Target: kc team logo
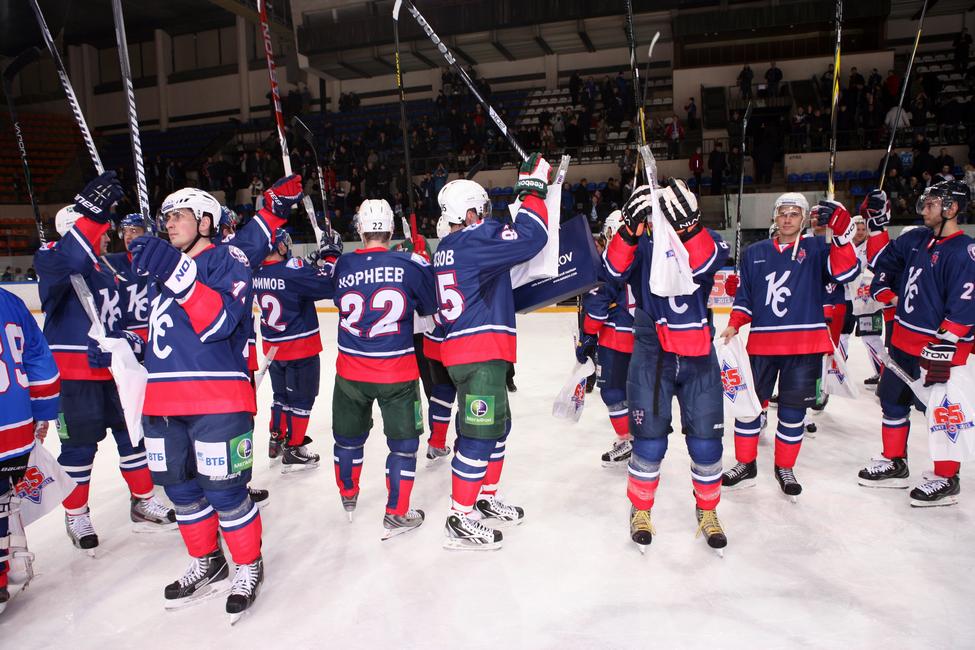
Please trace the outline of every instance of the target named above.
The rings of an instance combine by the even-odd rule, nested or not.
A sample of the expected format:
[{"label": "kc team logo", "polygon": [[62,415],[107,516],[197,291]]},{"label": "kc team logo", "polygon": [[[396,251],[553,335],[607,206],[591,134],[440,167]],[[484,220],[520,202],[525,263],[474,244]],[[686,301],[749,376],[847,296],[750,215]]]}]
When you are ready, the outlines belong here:
[{"label": "kc team logo", "polygon": [[15,494],[22,499],[27,499],[35,504],[41,504],[41,494],[44,487],[54,482],[54,478],[46,475],[36,466],[29,466],[26,471],[24,477],[15,487]]},{"label": "kc team logo", "polygon": [[730,366],[727,362],[723,362],[721,369],[721,377],[724,394],[730,401],[734,402],[739,392],[747,390],[747,386],[742,377],[739,368]]},{"label": "kc team logo", "polygon": [[972,428],[974,426],[970,418],[967,417],[960,404],[950,402],[946,395],[940,404],[934,409],[932,414],[934,425],[931,427],[933,432],[943,432],[953,443],[957,442],[958,435],[964,430]]}]

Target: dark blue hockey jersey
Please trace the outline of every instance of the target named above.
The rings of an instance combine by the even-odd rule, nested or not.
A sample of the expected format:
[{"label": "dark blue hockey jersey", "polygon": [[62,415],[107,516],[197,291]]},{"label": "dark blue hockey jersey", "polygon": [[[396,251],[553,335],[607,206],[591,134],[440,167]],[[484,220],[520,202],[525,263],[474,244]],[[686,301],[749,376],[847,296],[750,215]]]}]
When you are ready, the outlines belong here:
[{"label": "dark blue hockey jersey", "polygon": [[313,265],[309,265],[299,258],[292,258],[284,261],[264,261],[254,275],[253,286],[256,300],[261,310],[261,335],[264,354],[267,355],[271,347],[276,347],[275,360],[284,361],[311,357],[322,351],[322,347],[315,301],[334,297],[334,286],[330,273]]},{"label": "dark blue hockey jersey", "polygon": [[598,336],[599,345],[622,352],[632,353],[634,341],[633,328],[633,310],[636,304],[631,287],[627,284],[609,279],[604,269],[600,270],[600,279],[603,284],[582,296],[582,307],[584,314],[583,331],[588,334],[594,334]]},{"label": "dark blue hockey jersey", "polygon": [[507,224],[492,218],[450,234],[442,239],[434,256],[437,296],[440,308],[439,317],[444,327],[444,339],[440,349],[443,365],[448,366],[492,360],[516,361],[517,355],[514,300],[510,274],[511,267],[530,259],[540,252],[547,242],[547,208],[542,200],[532,195],[524,199],[513,223]]},{"label": "dark blue hockey jersey", "polygon": [[0,333],[0,462],[28,453],[34,446],[34,421],[55,420],[58,416],[60,382],[59,373],[50,349],[33,316],[21,300],[4,289],[0,289],[0,320],[4,325]]},{"label": "dark blue hockey jersey", "polygon": [[349,380],[373,383],[395,383],[414,380],[419,377],[414,348],[413,314],[432,315],[437,309],[431,267],[420,255],[390,251],[382,246],[354,251],[339,258],[334,267],[334,302],[340,313],[337,343],[338,351],[336,369],[339,376]]},{"label": "dark blue hockey jersey", "polygon": [[651,293],[649,281],[654,239],[650,233],[640,237],[636,246],[627,245],[617,233],[604,254],[604,265],[610,276],[624,280],[631,286],[636,302],[636,308],[646,313],[655,323],[658,338],[664,350],[683,356],[706,356],[710,354],[713,335],[707,307],[716,272],[720,270],[728,258],[728,246],[717,233],[709,229],[703,229],[683,244],[689,254],[689,264],[698,288],[689,296],[663,297]]},{"label": "dark blue hockey jersey", "polygon": [[137,274],[131,266],[132,255],[126,251],[102,256],[101,261],[108,271],[114,274],[120,296],[120,305],[122,309],[121,328],[137,333],[144,340],[148,340],[148,320],[149,310],[147,286],[148,276]]}]

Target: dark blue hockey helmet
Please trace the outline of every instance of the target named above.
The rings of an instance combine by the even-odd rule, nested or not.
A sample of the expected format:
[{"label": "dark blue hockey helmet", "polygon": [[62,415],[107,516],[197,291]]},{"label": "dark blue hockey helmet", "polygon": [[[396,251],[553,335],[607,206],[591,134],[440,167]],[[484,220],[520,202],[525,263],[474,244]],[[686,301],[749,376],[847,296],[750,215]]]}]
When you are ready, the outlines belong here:
[{"label": "dark blue hockey helmet", "polygon": [[236,233],[236,229],[240,222],[239,216],[231,209],[225,206],[221,206],[221,213],[219,223],[219,230],[220,234],[225,235]]},{"label": "dark blue hockey helmet", "polygon": [[124,216],[120,221],[118,227],[118,233],[121,236],[125,228],[140,228],[145,230],[146,234],[153,235],[155,231],[153,220],[144,218],[142,214],[138,213],[132,213]]},{"label": "dark blue hockey helmet", "polygon": [[940,198],[942,210],[946,211],[953,205],[958,205],[958,213],[965,212],[971,199],[971,194],[968,185],[961,181],[955,180],[944,180],[927,187],[917,200],[916,211],[920,215],[927,200],[931,198]]},{"label": "dark blue hockey helmet", "polygon": [[274,235],[272,241],[272,251],[280,253],[279,244],[284,244],[286,248],[285,256],[290,258],[292,247],[292,239],[290,233],[286,230],[282,228],[279,228],[274,231]]}]

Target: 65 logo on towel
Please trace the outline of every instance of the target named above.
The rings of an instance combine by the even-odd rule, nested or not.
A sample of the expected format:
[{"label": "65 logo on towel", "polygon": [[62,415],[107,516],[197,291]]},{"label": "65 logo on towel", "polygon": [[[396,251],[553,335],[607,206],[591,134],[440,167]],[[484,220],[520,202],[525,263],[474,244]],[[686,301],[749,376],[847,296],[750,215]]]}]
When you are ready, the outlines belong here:
[{"label": "65 logo on towel", "polygon": [[951,403],[946,396],[938,406],[932,412],[934,424],[932,430],[938,432],[944,432],[952,442],[957,442],[958,435],[963,430],[972,428],[974,426],[970,417],[965,414],[960,404]]}]

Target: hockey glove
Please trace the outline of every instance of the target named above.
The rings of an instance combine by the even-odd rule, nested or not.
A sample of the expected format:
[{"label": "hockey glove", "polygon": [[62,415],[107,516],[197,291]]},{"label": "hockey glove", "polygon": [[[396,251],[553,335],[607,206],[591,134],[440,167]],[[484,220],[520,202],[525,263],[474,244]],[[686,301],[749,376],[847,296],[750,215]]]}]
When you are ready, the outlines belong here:
[{"label": "hockey glove", "polygon": [[735,297],[740,283],[739,277],[734,274],[729,274],[726,278],[724,284],[724,288],[726,295],[733,298]]},{"label": "hockey glove", "polygon": [[891,218],[890,213],[890,205],[886,193],[881,190],[872,190],[864,199],[860,207],[860,214],[866,221],[870,233],[881,233],[889,223]]},{"label": "hockey glove", "polygon": [[816,217],[818,225],[828,224],[833,236],[833,242],[841,246],[850,242],[856,229],[849,213],[843,205],[838,202],[823,200],[818,205],[816,211]]},{"label": "hockey glove", "polygon": [[956,343],[943,340],[929,342],[920,352],[920,367],[926,370],[926,375],[924,385],[929,386],[934,384],[945,383],[950,379],[952,360],[957,349]]},{"label": "hockey glove", "polygon": [[132,255],[132,265],[136,272],[146,273],[160,282],[179,299],[185,297],[195,283],[197,271],[195,261],[164,240],[148,236],[141,236],[132,242],[129,249]]},{"label": "hockey glove", "polygon": [[144,349],[144,340],[137,334],[129,330],[118,330],[116,331],[110,332],[106,335],[113,338],[125,339],[128,344],[137,358],[141,361],[143,357]]},{"label": "hockey glove", "polygon": [[579,364],[585,364],[588,359],[592,358],[599,338],[595,334],[583,333],[577,344],[575,352],[577,360]]},{"label": "hockey glove", "polygon": [[644,185],[635,188],[633,192],[622,207],[621,211],[623,218],[623,223],[617,233],[625,243],[631,246],[637,245],[639,239],[647,228],[652,214],[653,189],[648,185]]},{"label": "hockey glove", "polygon": [[658,199],[661,210],[668,221],[680,237],[682,241],[686,241],[698,233],[701,227],[699,223],[701,214],[695,197],[683,180],[670,178],[666,187],[660,189],[658,193]]},{"label": "hockey glove", "polygon": [[289,219],[292,208],[300,202],[303,197],[301,176],[293,174],[279,180],[263,193],[264,204],[260,211],[261,215],[274,217],[284,220]]},{"label": "hockey glove", "polygon": [[87,353],[88,363],[91,368],[101,369],[101,368],[110,368],[112,356],[110,352],[103,351],[95,339],[88,337]]},{"label": "hockey glove", "polygon": [[533,195],[543,200],[547,197],[548,186],[551,181],[551,166],[538,152],[530,156],[520,167],[518,180],[514,188],[515,195],[522,201],[526,196]]},{"label": "hockey glove", "polygon": [[75,196],[75,209],[80,213],[100,223],[109,223],[113,216],[110,211],[111,207],[124,196],[124,192],[119,182],[115,171],[106,171],[87,184],[82,191]]}]

